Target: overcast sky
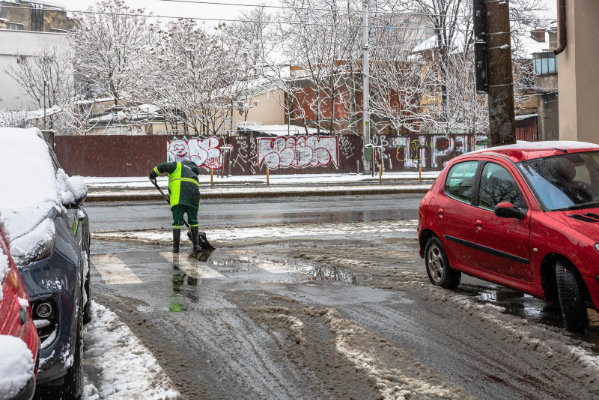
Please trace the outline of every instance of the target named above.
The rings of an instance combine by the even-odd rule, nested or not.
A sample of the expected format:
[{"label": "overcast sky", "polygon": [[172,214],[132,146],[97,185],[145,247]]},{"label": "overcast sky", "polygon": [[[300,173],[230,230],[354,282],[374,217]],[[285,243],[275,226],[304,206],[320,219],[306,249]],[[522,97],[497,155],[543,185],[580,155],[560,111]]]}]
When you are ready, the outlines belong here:
[{"label": "overcast sky", "polygon": [[[218,5],[195,3],[182,3],[173,1],[157,0],[124,0],[131,6],[137,8],[144,8],[154,14],[158,15],[180,17],[205,18],[223,19],[227,20],[236,18],[242,10],[249,11],[252,7],[248,7],[233,5]],[[97,0],[50,0],[49,2],[62,6],[69,10],[85,10],[94,4]],[[278,0],[206,0],[206,2],[232,4],[230,3],[245,4],[277,4]],[[544,17],[549,18],[555,18],[556,14],[556,4],[557,0],[541,0],[547,4],[548,10]]]}]

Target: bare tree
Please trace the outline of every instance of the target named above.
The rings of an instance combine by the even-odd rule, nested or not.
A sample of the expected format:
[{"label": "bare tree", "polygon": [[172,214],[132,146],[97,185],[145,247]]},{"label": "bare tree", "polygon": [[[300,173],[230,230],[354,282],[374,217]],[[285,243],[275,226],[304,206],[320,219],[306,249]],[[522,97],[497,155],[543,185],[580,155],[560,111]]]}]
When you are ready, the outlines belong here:
[{"label": "bare tree", "polygon": [[31,56],[17,56],[17,65],[9,68],[7,72],[16,82],[24,92],[37,102],[39,108],[47,107],[50,108],[56,105],[62,104],[69,95],[73,84],[73,76],[71,60],[69,52],[64,52],[60,53],[55,47],[51,48],[45,48],[38,53]]},{"label": "bare tree", "polygon": [[105,0],[100,2],[88,13],[78,14],[75,29],[69,34],[73,49],[76,56],[74,64],[75,78],[81,86],[89,90],[89,97],[108,96],[114,98],[115,104],[131,90],[133,83],[129,78],[128,72],[135,64],[141,49],[149,42],[148,25],[144,16],[145,9],[131,9],[123,0]]},{"label": "bare tree", "polygon": [[163,113],[172,121],[181,121],[184,127],[184,132],[197,135],[213,135],[221,133],[230,127],[231,110],[236,107],[242,107],[239,103],[240,94],[247,88],[249,55],[241,41],[228,34],[225,25],[220,25],[207,32],[192,20],[182,19],[170,23],[164,28],[154,27],[154,44],[145,49],[145,56],[133,72],[137,82],[133,91],[134,97],[140,101],[147,101],[160,107]]},{"label": "bare tree", "polygon": [[[280,17],[283,22],[280,27],[286,46],[283,52],[291,62],[301,69],[303,76],[299,75],[293,89],[296,98],[302,107],[306,107],[313,115],[318,132],[323,128],[331,130],[334,134],[336,127],[338,104],[346,104],[355,93],[347,88],[356,53],[359,49],[360,20],[355,18],[355,7],[350,1],[344,3],[333,0],[283,0],[283,4],[287,6]],[[318,21],[311,25],[308,21]]]}]

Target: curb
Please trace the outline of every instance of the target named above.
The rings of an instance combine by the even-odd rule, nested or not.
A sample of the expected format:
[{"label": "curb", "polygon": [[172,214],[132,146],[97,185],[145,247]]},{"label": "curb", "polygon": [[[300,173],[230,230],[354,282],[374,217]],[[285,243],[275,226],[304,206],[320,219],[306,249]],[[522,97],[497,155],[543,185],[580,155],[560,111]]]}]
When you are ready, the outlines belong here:
[{"label": "curb", "polygon": [[[200,199],[223,199],[246,198],[269,198],[292,197],[323,196],[371,195],[406,194],[425,194],[429,189],[431,185],[417,185],[419,186],[402,187],[398,188],[378,187],[351,188],[313,189],[304,189],[277,191],[277,189],[263,189],[248,191],[215,192],[205,191],[201,192]],[[91,202],[130,201],[162,201],[165,199],[158,193],[131,192],[125,193],[113,192],[93,193],[88,194],[86,201]]]}]

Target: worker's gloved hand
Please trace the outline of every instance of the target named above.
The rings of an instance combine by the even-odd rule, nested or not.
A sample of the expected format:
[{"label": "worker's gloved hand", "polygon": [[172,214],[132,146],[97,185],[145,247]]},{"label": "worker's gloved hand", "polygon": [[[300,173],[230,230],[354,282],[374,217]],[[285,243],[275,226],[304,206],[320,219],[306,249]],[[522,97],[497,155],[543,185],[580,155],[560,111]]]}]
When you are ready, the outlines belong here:
[{"label": "worker's gloved hand", "polygon": [[149,179],[151,180],[155,180],[157,176],[157,174],[152,170],[149,175]]}]

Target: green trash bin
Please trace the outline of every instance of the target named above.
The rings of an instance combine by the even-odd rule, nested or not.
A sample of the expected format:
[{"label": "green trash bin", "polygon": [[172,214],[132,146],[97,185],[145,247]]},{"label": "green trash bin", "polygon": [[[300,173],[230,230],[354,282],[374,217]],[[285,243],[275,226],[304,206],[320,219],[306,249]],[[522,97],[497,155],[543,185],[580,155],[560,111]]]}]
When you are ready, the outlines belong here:
[{"label": "green trash bin", "polygon": [[364,154],[365,160],[369,162],[372,161],[372,147],[368,147],[364,146]]}]

